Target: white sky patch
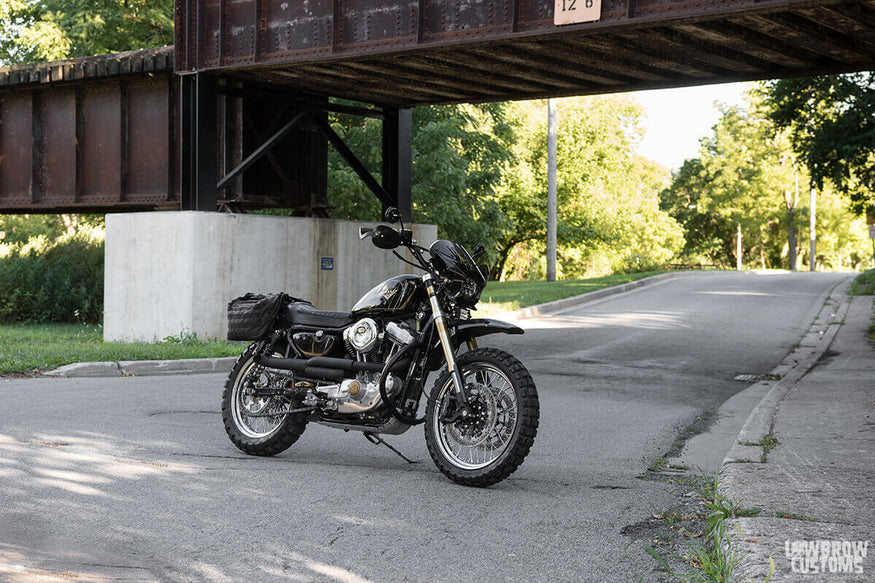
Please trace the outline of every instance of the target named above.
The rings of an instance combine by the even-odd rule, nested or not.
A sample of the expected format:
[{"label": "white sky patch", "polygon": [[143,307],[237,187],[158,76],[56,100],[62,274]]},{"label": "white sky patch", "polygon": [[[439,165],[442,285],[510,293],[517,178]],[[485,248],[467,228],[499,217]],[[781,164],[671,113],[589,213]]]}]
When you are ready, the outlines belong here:
[{"label": "white sky patch", "polygon": [[714,102],[724,102],[734,106],[744,104],[743,94],[751,85],[743,83],[727,84],[634,92],[630,94],[644,107],[646,117],[644,123],[646,133],[638,149],[639,153],[672,170],[678,170],[685,160],[698,157],[699,139],[711,135],[711,130],[721,116]]}]

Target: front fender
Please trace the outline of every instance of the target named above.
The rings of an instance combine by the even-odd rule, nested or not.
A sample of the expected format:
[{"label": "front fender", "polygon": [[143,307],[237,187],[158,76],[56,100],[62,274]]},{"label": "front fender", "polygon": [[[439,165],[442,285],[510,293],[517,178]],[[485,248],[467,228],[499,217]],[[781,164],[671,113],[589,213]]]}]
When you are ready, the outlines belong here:
[{"label": "front fender", "polygon": [[[496,333],[523,334],[524,330],[518,326],[494,319],[473,319],[469,320],[456,322],[450,330],[451,341],[456,349],[469,339]],[[429,348],[426,363],[427,370],[437,370],[445,364],[443,351],[440,346],[440,341],[436,339],[434,343]]]},{"label": "front fender", "polygon": [[469,339],[486,335],[499,333],[514,334],[523,334],[524,330],[518,326],[498,320],[485,318],[483,319],[475,319],[458,322],[451,331],[451,337],[455,345],[459,345]]}]

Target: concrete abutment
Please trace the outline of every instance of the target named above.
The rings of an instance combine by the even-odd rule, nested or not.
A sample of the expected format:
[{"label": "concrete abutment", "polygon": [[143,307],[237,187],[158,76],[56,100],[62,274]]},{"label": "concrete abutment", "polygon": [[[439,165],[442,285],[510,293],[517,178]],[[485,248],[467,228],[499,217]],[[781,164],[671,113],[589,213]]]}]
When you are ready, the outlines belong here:
[{"label": "concrete abutment", "polygon": [[[228,301],[247,292],[267,293],[282,291],[310,301],[319,308],[329,310],[348,310],[363,293],[390,276],[414,270],[390,253],[358,239],[359,226],[378,224],[352,221],[189,211],[166,211],[107,215],[104,293],[104,339],[108,341],[129,340],[151,340],[191,333],[203,339],[225,337],[227,329],[226,309]],[[436,225],[413,225],[414,238],[427,247],[437,236]]]}]

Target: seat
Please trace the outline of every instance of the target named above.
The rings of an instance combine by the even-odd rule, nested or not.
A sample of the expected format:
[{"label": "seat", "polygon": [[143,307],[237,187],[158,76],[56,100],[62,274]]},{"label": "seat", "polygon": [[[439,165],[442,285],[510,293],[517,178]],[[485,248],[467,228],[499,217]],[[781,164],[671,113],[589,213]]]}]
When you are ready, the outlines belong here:
[{"label": "seat", "polygon": [[304,326],[316,328],[329,328],[333,329],[346,327],[353,323],[354,319],[349,312],[338,312],[321,310],[306,302],[294,302],[289,304],[284,308],[286,318],[291,326]]}]

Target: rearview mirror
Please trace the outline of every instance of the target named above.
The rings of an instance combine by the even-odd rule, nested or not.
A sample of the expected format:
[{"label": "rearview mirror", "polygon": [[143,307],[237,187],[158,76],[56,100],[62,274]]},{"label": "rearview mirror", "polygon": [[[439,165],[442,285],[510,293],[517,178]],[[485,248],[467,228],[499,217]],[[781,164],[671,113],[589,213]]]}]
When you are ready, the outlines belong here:
[{"label": "rearview mirror", "polygon": [[386,249],[393,249],[398,247],[402,242],[401,235],[394,229],[385,225],[380,225],[373,230],[372,239],[373,244],[379,248]]},{"label": "rearview mirror", "polygon": [[390,223],[396,223],[400,221],[400,213],[396,207],[388,207],[384,214],[385,220]]}]

